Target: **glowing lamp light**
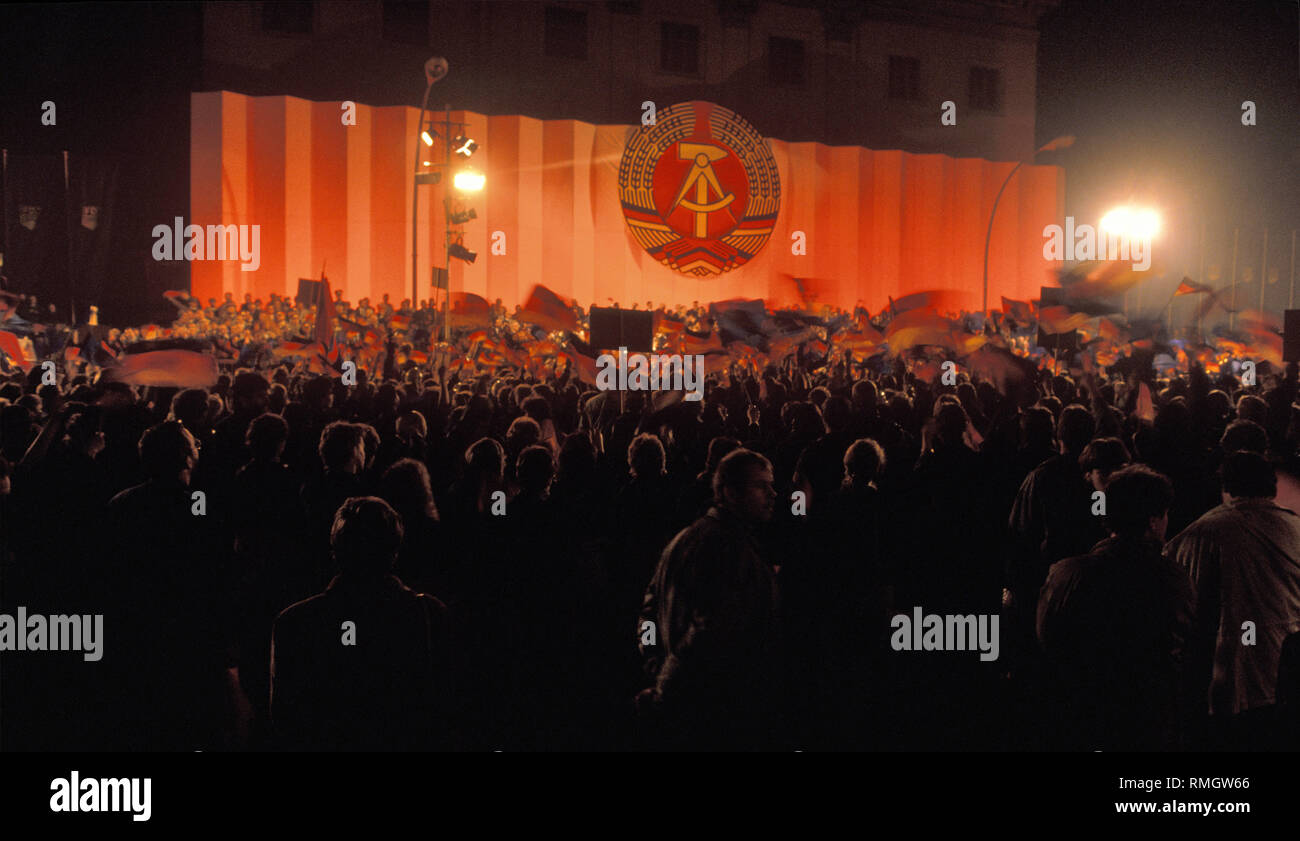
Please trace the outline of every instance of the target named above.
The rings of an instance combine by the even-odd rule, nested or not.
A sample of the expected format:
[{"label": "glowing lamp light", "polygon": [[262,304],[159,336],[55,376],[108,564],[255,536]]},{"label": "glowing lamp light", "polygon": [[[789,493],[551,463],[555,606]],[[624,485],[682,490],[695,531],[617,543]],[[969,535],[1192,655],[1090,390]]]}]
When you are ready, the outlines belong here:
[{"label": "glowing lamp light", "polygon": [[1126,206],[1121,206],[1108,212],[1101,218],[1100,225],[1103,231],[1109,234],[1143,240],[1152,238],[1158,234],[1161,226],[1160,216],[1155,210],[1147,208],[1137,209]]},{"label": "glowing lamp light", "polygon": [[421,138],[426,145],[432,147],[433,145],[433,138],[427,130],[421,131]]},{"label": "glowing lamp light", "polygon": [[468,169],[455,173],[453,182],[456,189],[462,192],[477,192],[482,190],[485,184],[485,175]]}]

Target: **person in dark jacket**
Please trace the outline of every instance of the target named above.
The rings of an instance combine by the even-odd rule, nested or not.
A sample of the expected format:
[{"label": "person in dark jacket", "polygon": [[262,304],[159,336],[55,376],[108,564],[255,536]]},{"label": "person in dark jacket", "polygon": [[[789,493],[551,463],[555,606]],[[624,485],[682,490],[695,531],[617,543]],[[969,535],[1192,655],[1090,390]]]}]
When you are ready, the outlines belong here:
[{"label": "person in dark jacket", "polygon": [[111,629],[102,667],[103,686],[97,704],[113,724],[103,732],[105,750],[209,750],[220,746],[231,665],[230,630],[226,621],[228,582],[223,566],[230,560],[200,500],[189,488],[198,453],[194,438],[179,421],[168,421],[150,428],[139,441],[140,460],[148,481],[118,493],[107,505],[106,550],[103,554],[101,594],[105,627]]},{"label": "person in dark jacket", "polygon": [[1159,750],[1179,746],[1180,698],[1184,651],[1191,626],[1194,596],[1187,572],[1161,555],[1173,494],[1168,478],[1137,464],[1115,472],[1106,486],[1107,520],[1113,535],[1097,544],[1090,553],[1062,560],[1052,566],[1040,595],[1037,612],[1037,636],[1053,668],[1062,703],[1058,723],[1064,747],[1093,750]]},{"label": "person in dark jacket", "polygon": [[661,556],[645,596],[638,632],[643,660],[654,684],[638,697],[639,707],[656,711],[662,728],[659,746],[704,749],[757,749],[773,744],[780,671],[777,652],[777,603],[774,573],[753,530],[772,516],[776,494],[771,464],[764,456],[742,448],[727,455],[719,464],[714,481],[715,503],[708,513],[674,537]]},{"label": "person in dark jacket", "polygon": [[348,498],[337,512],[331,534],[331,547],[340,570],[325,592],[286,608],[276,620],[271,643],[271,716],[280,747],[301,750],[424,750],[445,746],[447,681],[444,605],[434,597],[413,592],[390,574],[403,538],[401,519],[387,503],[375,497]]}]

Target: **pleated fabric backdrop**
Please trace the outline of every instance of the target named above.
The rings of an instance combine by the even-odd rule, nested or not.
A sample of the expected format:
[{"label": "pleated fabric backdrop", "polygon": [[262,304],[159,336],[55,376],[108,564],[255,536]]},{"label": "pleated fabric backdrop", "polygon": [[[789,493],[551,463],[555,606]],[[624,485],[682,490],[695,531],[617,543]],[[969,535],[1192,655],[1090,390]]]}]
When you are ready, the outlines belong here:
[{"label": "pleated fabric backdrop", "polygon": [[[617,179],[622,150],[633,127],[452,111],[480,146],[469,163],[488,178],[483,192],[468,200],[478,217],[464,226],[464,245],[479,255],[474,264],[451,260],[450,289],[521,304],[537,282],[587,305],[704,302],[738,297],[767,299],[772,305],[800,304],[798,277],[817,302],[851,307],[860,302],[875,312],[900,296],[929,289],[965,289],[969,310],[980,307],[984,238],[994,196],[1015,163],[768,140],[781,176],[781,208],[772,238],[758,255],[737,270],[701,280],[667,269],[644,252],[629,233],[620,208]],[[261,266],[242,272],[237,261],[191,263],[192,292],[198,296],[293,294],[299,277],[318,277],[323,266],[332,286],[353,301],[389,294],[394,302],[410,296],[411,195],[418,109],[356,105],[356,125],[342,124],[342,104],[285,97],[250,97],[225,91],[192,94],[190,224],[260,225]],[[1037,298],[1039,287],[1051,281],[1053,265],[1043,258],[1043,227],[1062,218],[1064,175],[1058,167],[1025,165],[1009,184],[999,206],[989,253],[989,300]],[[429,297],[431,267],[443,265],[444,184],[420,187],[419,232],[420,297]],[[805,234],[806,255],[792,254],[794,232]],[[504,234],[504,255],[491,254],[495,232]]]}]

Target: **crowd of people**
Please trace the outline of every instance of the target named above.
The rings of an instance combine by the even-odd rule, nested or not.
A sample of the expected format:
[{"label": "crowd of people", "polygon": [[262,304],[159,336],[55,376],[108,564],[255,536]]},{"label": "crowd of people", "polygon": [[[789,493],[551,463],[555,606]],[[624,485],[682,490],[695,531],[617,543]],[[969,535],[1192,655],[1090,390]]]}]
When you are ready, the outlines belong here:
[{"label": "crowd of people", "polygon": [[[710,374],[702,401],[661,401],[654,393],[597,391],[568,368],[393,366],[358,371],[355,385],[287,363],[230,368],[210,388],[140,388],[65,366],[51,385],[37,366],[0,384],[0,609],[104,615],[104,657],[4,653],[0,725],[8,748],[137,750],[292,749],[1103,749],[1266,748],[1294,744],[1300,692],[1300,423],[1296,368],[1261,372],[1255,384],[1197,367],[1160,375],[1148,366],[993,381],[960,369],[950,382],[919,376],[896,358],[881,368],[799,353],[777,364]],[[998,658],[942,642],[900,650],[896,614],[998,618]],[[216,314],[233,332],[310,335],[306,314],[281,303],[184,307],[175,335]],[[381,324],[402,307],[345,307],[341,316]]]}]

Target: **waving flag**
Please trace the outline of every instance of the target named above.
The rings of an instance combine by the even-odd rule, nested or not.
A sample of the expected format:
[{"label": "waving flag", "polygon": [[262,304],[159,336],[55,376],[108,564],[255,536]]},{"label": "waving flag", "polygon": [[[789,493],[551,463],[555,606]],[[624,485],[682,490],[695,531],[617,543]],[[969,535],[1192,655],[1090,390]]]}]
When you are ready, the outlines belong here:
[{"label": "waving flag", "polygon": [[522,309],[522,320],[542,327],[550,332],[563,330],[576,331],[579,326],[577,318],[568,302],[546,287],[539,284],[534,286]]},{"label": "waving flag", "polygon": [[128,354],[118,357],[116,365],[105,369],[105,377],[111,380],[140,386],[187,387],[209,387],[216,384],[219,373],[217,361],[212,355],[189,350],[171,349]]},{"label": "waving flag", "polygon": [[451,308],[449,323],[451,327],[465,329],[485,328],[491,325],[490,306],[487,300],[475,293],[457,292],[451,294]]},{"label": "waving flag", "polygon": [[5,331],[0,331],[0,350],[6,355],[25,372],[29,372],[36,364],[35,354],[29,339],[21,339],[13,333]]},{"label": "waving flag", "polygon": [[562,355],[568,360],[569,368],[577,378],[586,383],[595,384],[596,380],[596,354],[595,350],[575,337],[571,337]]},{"label": "waving flag", "polygon": [[764,334],[763,325],[767,317],[765,305],[763,299],[731,299],[710,304],[709,311],[716,324],[723,345],[738,341],[750,343],[759,341]]},{"label": "waving flag", "polygon": [[1003,313],[1021,324],[1027,324],[1031,323],[1033,319],[1032,308],[1029,302],[1011,299],[1004,297],[1001,298]]},{"label": "waving flag", "polygon": [[725,350],[723,342],[717,333],[711,333],[707,336],[701,336],[690,331],[684,331],[682,335],[682,347],[684,353],[693,354],[706,354],[712,352],[721,352]]},{"label": "waving flag", "polygon": [[1046,334],[1059,334],[1068,333],[1085,325],[1091,320],[1086,312],[1072,312],[1066,305],[1055,305],[1040,309],[1039,325]]},{"label": "waving flag", "polygon": [[1212,287],[1192,281],[1189,277],[1184,277],[1174,294],[1178,296],[1194,294],[1198,294],[1213,293]]},{"label": "waving flag", "polygon": [[969,294],[959,290],[949,289],[940,289],[909,294],[898,299],[889,298],[891,311],[896,316],[915,310],[928,310],[938,314],[960,313]]}]

